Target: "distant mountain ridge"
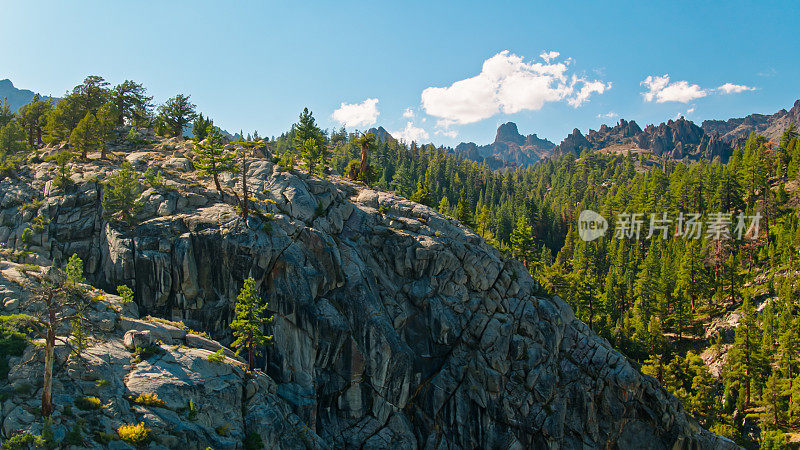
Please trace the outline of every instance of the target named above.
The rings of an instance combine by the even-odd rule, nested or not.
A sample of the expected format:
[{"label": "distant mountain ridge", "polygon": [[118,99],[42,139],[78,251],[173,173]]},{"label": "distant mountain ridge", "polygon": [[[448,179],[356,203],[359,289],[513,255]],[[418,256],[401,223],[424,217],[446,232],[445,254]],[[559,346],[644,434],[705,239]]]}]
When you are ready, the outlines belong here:
[{"label": "distant mountain ridge", "polygon": [[584,135],[577,127],[557,145],[546,139],[540,139],[534,134],[522,136],[513,122],[504,123],[498,128],[494,143],[480,146],[472,142],[458,144],[452,151],[462,157],[484,163],[494,169],[513,166],[523,166],[535,163],[552,156],[571,154],[578,156],[585,149],[609,153],[648,152],[657,156],[677,159],[710,160],[718,158],[726,162],[735,148],[743,146],[749,134],[753,132],[763,135],[773,142],[777,142],[790,123],[800,126],[800,100],[797,100],[789,111],[783,109],[772,115],[752,114],[743,118],[734,118],[726,120],[704,120],[700,126],[683,117],[656,125],[649,125],[642,129],[635,121],[619,120],[615,126],[602,125],[598,130],[590,130]]},{"label": "distant mountain ridge", "polygon": [[800,127],[800,100],[796,100],[789,112],[785,108],[772,115],[752,114],[742,118],[733,118],[725,121],[721,120],[703,120],[701,127],[707,133],[718,133],[723,141],[734,143],[734,146],[741,145],[751,132],[755,132],[764,136],[771,141],[777,142],[791,122]]},{"label": "distant mountain ridge", "polygon": [[538,162],[552,155],[553,151],[556,147],[554,143],[546,139],[541,139],[535,134],[524,136],[520,134],[516,124],[512,122],[508,122],[498,127],[494,142],[487,145],[480,146],[472,142],[462,143],[455,147],[454,153],[465,158],[484,163],[494,168],[507,166],[526,165]]},{"label": "distant mountain ridge", "polygon": [[[31,101],[36,93],[30,90],[16,88],[10,79],[2,79],[0,82],[0,103],[4,99],[6,99],[12,112],[16,112],[21,106]],[[52,98],[48,96],[41,96],[45,98]]]},{"label": "distant mountain ridge", "polygon": [[733,148],[729,142],[724,142],[717,133],[709,134],[691,121],[682,117],[677,120],[670,120],[657,126],[649,125],[643,130],[635,122],[622,119],[613,128],[603,124],[598,131],[591,130],[584,136],[577,128],[559,144],[554,152],[555,155],[571,154],[578,155],[584,149],[608,152],[624,153],[628,151],[646,151],[658,156],[666,156],[677,159],[712,159],[716,157],[726,160],[730,157]]}]

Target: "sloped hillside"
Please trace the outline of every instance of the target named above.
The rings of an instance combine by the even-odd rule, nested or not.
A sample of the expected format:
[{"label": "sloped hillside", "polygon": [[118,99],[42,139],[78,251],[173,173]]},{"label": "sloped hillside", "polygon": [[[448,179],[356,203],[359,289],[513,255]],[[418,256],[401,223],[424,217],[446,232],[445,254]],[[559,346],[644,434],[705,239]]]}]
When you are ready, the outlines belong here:
[{"label": "sloped hillside", "polygon": [[[266,148],[255,149],[246,178],[257,213],[243,220],[233,209],[231,195],[240,182],[230,176],[222,177],[223,194],[194,170],[192,144],[179,140],[152,140],[143,148],[116,147],[109,161],[88,160],[68,164],[72,186],[57,189],[51,179],[57,164],[45,160],[59,149],[47,149],[16,178],[0,181],[0,239],[7,257],[20,263],[61,264],[74,253],[82,257],[90,284],[108,290],[123,283],[133,287],[139,313],[181,322],[227,345],[234,299],[245,278],[252,276],[274,315],[274,342],[259,365],[270,378],[243,374],[233,361],[217,366],[204,360],[208,352],[180,347],[214,346],[213,341],[193,345],[183,330],[117,318],[109,341],[91,349],[87,383],[62,382],[57,403],[66,406],[76,395],[104,395],[88,388],[93,377],[118,380],[103,402],[148,390],[158,392],[168,408],[142,408],[120,403],[120,420],[140,421],[161,431],[160,446],[175,447],[181,439],[197,438],[215,448],[238,447],[252,430],[284,447],[379,448],[718,448],[734,445],[701,429],[675,399],[578,320],[563,300],[541,294],[521,263],[507,259],[465,227],[427,207],[332,176],[323,179],[299,170],[281,171]],[[130,226],[107,222],[101,204],[105,179],[126,159],[139,171],[149,168],[163,171],[164,183],[142,182],[141,209]],[[163,356],[130,366],[123,333],[150,329],[152,338],[162,335]],[[19,414],[28,419],[35,402],[13,398],[3,409],[4,435],[14,432]],[[208,409],[208,425],[196,426],[176,412],[188,403],[189,391]],[[24,358],[13,360],[9,378],[35,380],[36,365]],[[287,422],[308,438],[288,440],[276,434]],[[215,436],[208,431],[221,420],[232,425]],[[252,382],[260,385],[253,397],[244,396]],[[68,363],[61,371],[62,377],[71,377]],[[262,408],[251,422],[248,410]]]}]

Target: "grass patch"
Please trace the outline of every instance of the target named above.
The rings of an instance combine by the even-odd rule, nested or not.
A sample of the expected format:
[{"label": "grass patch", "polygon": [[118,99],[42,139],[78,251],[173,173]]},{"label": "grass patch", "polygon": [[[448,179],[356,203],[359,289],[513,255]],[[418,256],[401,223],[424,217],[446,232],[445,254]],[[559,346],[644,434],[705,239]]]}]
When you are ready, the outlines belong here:
[{"label": "grass patch", "polygon": [[97,410],[102,406],[102,402],[99,398],[92,396],[87,397],[81,397],[77,398],[74,402],[76,407],[82,410],[88,411],[89,410]]}]

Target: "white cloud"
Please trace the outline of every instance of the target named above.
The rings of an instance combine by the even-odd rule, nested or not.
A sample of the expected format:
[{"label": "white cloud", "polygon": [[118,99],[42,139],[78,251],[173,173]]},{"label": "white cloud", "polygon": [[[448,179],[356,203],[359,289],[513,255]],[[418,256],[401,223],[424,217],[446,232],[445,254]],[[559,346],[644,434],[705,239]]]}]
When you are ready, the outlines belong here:
[{"label": "white cloud", "polygon": [[687,115],[690,114],[691,114],[696,110],[694,109],[696,108],[692,107],[687,110]]},{"label": "white cloud", "polygon": [[414,141],[419,142],[429,139],[429,135],[428,132],[421,128],[415,127],[412,121],[408,121],[404,130],[391,132],[390,134],[401,142],[410,143]]},{"label": "white cloud", "polygon": [[728,82],[718,87],[717,90],[726,93],[724,94],[740,93],[746,91],[752,91],[756,89],[755,87],[751,87],[744,85],[739,85]]},{"label": "white cloud", "polygon": [[375,123],[379,114],[377,107],[378,99],[371,98],[359,103],[353,104],[341,103],[340,107],[333,112],[332,117],[336,121],[344,125],[353,127],[358,126],[368,126]]},{"label": "white cloud", "polygon": [[450,138],[454,138],[458,136],[458,132],[454,130],[437,130],[435,134],[440,135],[442,135]]},{"label": "white cloud", "polygon": [[678,81],[670,83],[670,76],[666,74],[662,76],[648,76],[641,84],[648,88],[647,92],[643,93],[644,99],[649,102],[656,100],[657,103],[672,102],[676,102],[687,103],[698,98],[704,97],[709,93],[698,85],[694,84],[690,84],[686,81]]},{"label": "white cloud", "polygon": [[597,117],[600,118],[612,119],[619,116],[618,115],[618,114],[612,111],[607,112],[609,113],[599,114],[598,113]]},{"label": "white cloud", "polygon": [[[575,96],[567,100],[568,104],[575,107],[580,106],[583,102],[587,101],[592,93],[602,94],[607,89],[611,89],[611,83],[605,84],[599,81],[593,81],[589,82],[585,82]],[[575,80],[574,75],[572,80]]]},{"label": "white cloud", "polygon": [[402,117],[411,119],[412,118],[414,117],[414,113],[412,109],[410,108],[406,108],[402,115]]},{"label": "white cloud", "polygon": [[542,59],[543,59],[548,63],[552,60],[556,58],[560,55],[560,53],[556,51],[551,51],[549,52],[544,52],[539,55]]},{"label": "white cloud", "polygon": [[594,93],[601,93],[612,86],[595,80],[589,80],[575,75],[567,76],[568,61],[551,63],[550,59],[558,56],[557,52],[552,52],[541,55],[545,63],[536,62],[526,63],[523,58],[505,50],[484,61],[481,72],[476,76],[457,81],[446,87],[427,87],[421,94],[422,106],[426,113],[440,119],[436,124],[442,128],[454,124],[468,124],[483,120],[501,112],[511,114],[526,110],[540,110],[545,103],[564,101],[577,108]]}]

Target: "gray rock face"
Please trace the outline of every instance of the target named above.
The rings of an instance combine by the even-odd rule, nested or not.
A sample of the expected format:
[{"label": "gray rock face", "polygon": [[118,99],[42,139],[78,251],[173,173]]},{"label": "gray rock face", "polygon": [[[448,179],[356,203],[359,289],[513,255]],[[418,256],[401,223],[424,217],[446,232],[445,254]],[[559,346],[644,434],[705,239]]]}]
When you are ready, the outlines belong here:
[{"label": "gray rock face", "polygon": [[[42,237],[42,257],[60,261],[75,251],[85,260],[89,281],[107,290],[124,283],[134,288],[141,313],[181,321],[227,344],[234,300],[246,277],[252,276],[274,315],[274,342],[260,363],[276,385],[245,405],[240,428],[230,430],[239,439],[245,426],[261,429],[288,448],[302,446],[298,436],[283,438],[270,422],[279,415],[320,438],[314,445],[337,447],[396,448],[575,448],[624,447],[647,442],[653,448],[716,448],[733,445],[701,429],[676,400],[576,318],[563,300],[543,295],[520,263],[504,258],[470,230],[431,209],[390,194],[374,191],[340,180],[333,182],[302,174],[280,172],[267,162],[251,167],[251,186],[267,216],[241,220],[231,208],[208,195],[204,206],[183,205],[165,217],[153,211],[129,230],[113,226],[102,220],[98,185],[86,181],[88,195],[58,193],[44,199],[38,212],[52,219]],[[184,388],[227,404],[234,402],[225,389],[204,386],[189,372],[202,370],[188,352],[169,351],[180,366],[191,370],[156,389],[167,398],[179,398]],[[30,219],[9,199],[0,226],[13,234]],[[191,341],[185,332],[159,328],[148,332],[179,343]],[[165,369],[156,366],[137,368],[130,391],[140,377],[160,378]],[[128,319],[119,323],[122,330],[148,331],[146,324]],[[14,192],[36,191],[22,179]],[[207,350],[209,344],[194,340],[194,345]],[[169,422],[168,414],[156,414],[158,420]],[[14,236],[5,245],[15,246]]]},{"label": "gray rock face", "polygon": [[751,132],[763,135],[769,140],[777,143],[786,129],[794,122],[795,127],[800,126],[800,100],[796,100],[789,110],[783,109],[771,115],[759,114],[752,114],[742,118],[734,118],[726,120],[704,120],[701,126],[707,133],[719,135],[723,141],[729,142],[735,147],[742,147]]},{"label": "gray rock face", "polygon": [[499,126],[493,143],[480,146],[474,143],[461,143],[455,147],[454,154],[479,162],[484,162],[492,168],[524,166],[538,162],[550,156],[556,145],[546,139],[541,139],[535,134],[524,136],[520,134],[516,124],[512,122],[508,122]]},{"label": "gray rock face", "polygon": [[[111,327],[95,331],[79,358],[59,343],[56,348],[53,427],[56,440],[60,440],[79,420],[83,425],[84,446],[91,448],[134,448],[119,440],[105,441],[95,439],[103,434],[114,440],[121,425],[143,422],[152,430],[155,448],[218,449],[238,449],[249,434],[256,434],[266,448],[329,448],[326,444],[293,413],[289,404],[277,395],[275,382],[260,371],[247,372],[245,364],[229,352],[221,358],[211,353],[221,347],[218,342],[187,332],[182,328],[164,321],[136,319],[136,309],[120,302],[116,296],[92,291],[93,296],[102,296],[87,317],[94,322],[110,319]],[[8,377],[0,380],[0,391],[7,394],[0,410],[3,439],[24,431],[41,433],[42,419],[36,411],[41,393],[43,352],[40,345],[29,345],[22,356],[11,361]],[[17,288],[27,280],[16,265],[0,260],[0,289],[20,299],[26,298],[25,290]],[[86,397],[97,397],[98,405],[88,408],[79,402]],[[149,404],[135,400],[142,394],[160,401]],[[136,348],[150,348],[150,354],[136,357]]]}]

